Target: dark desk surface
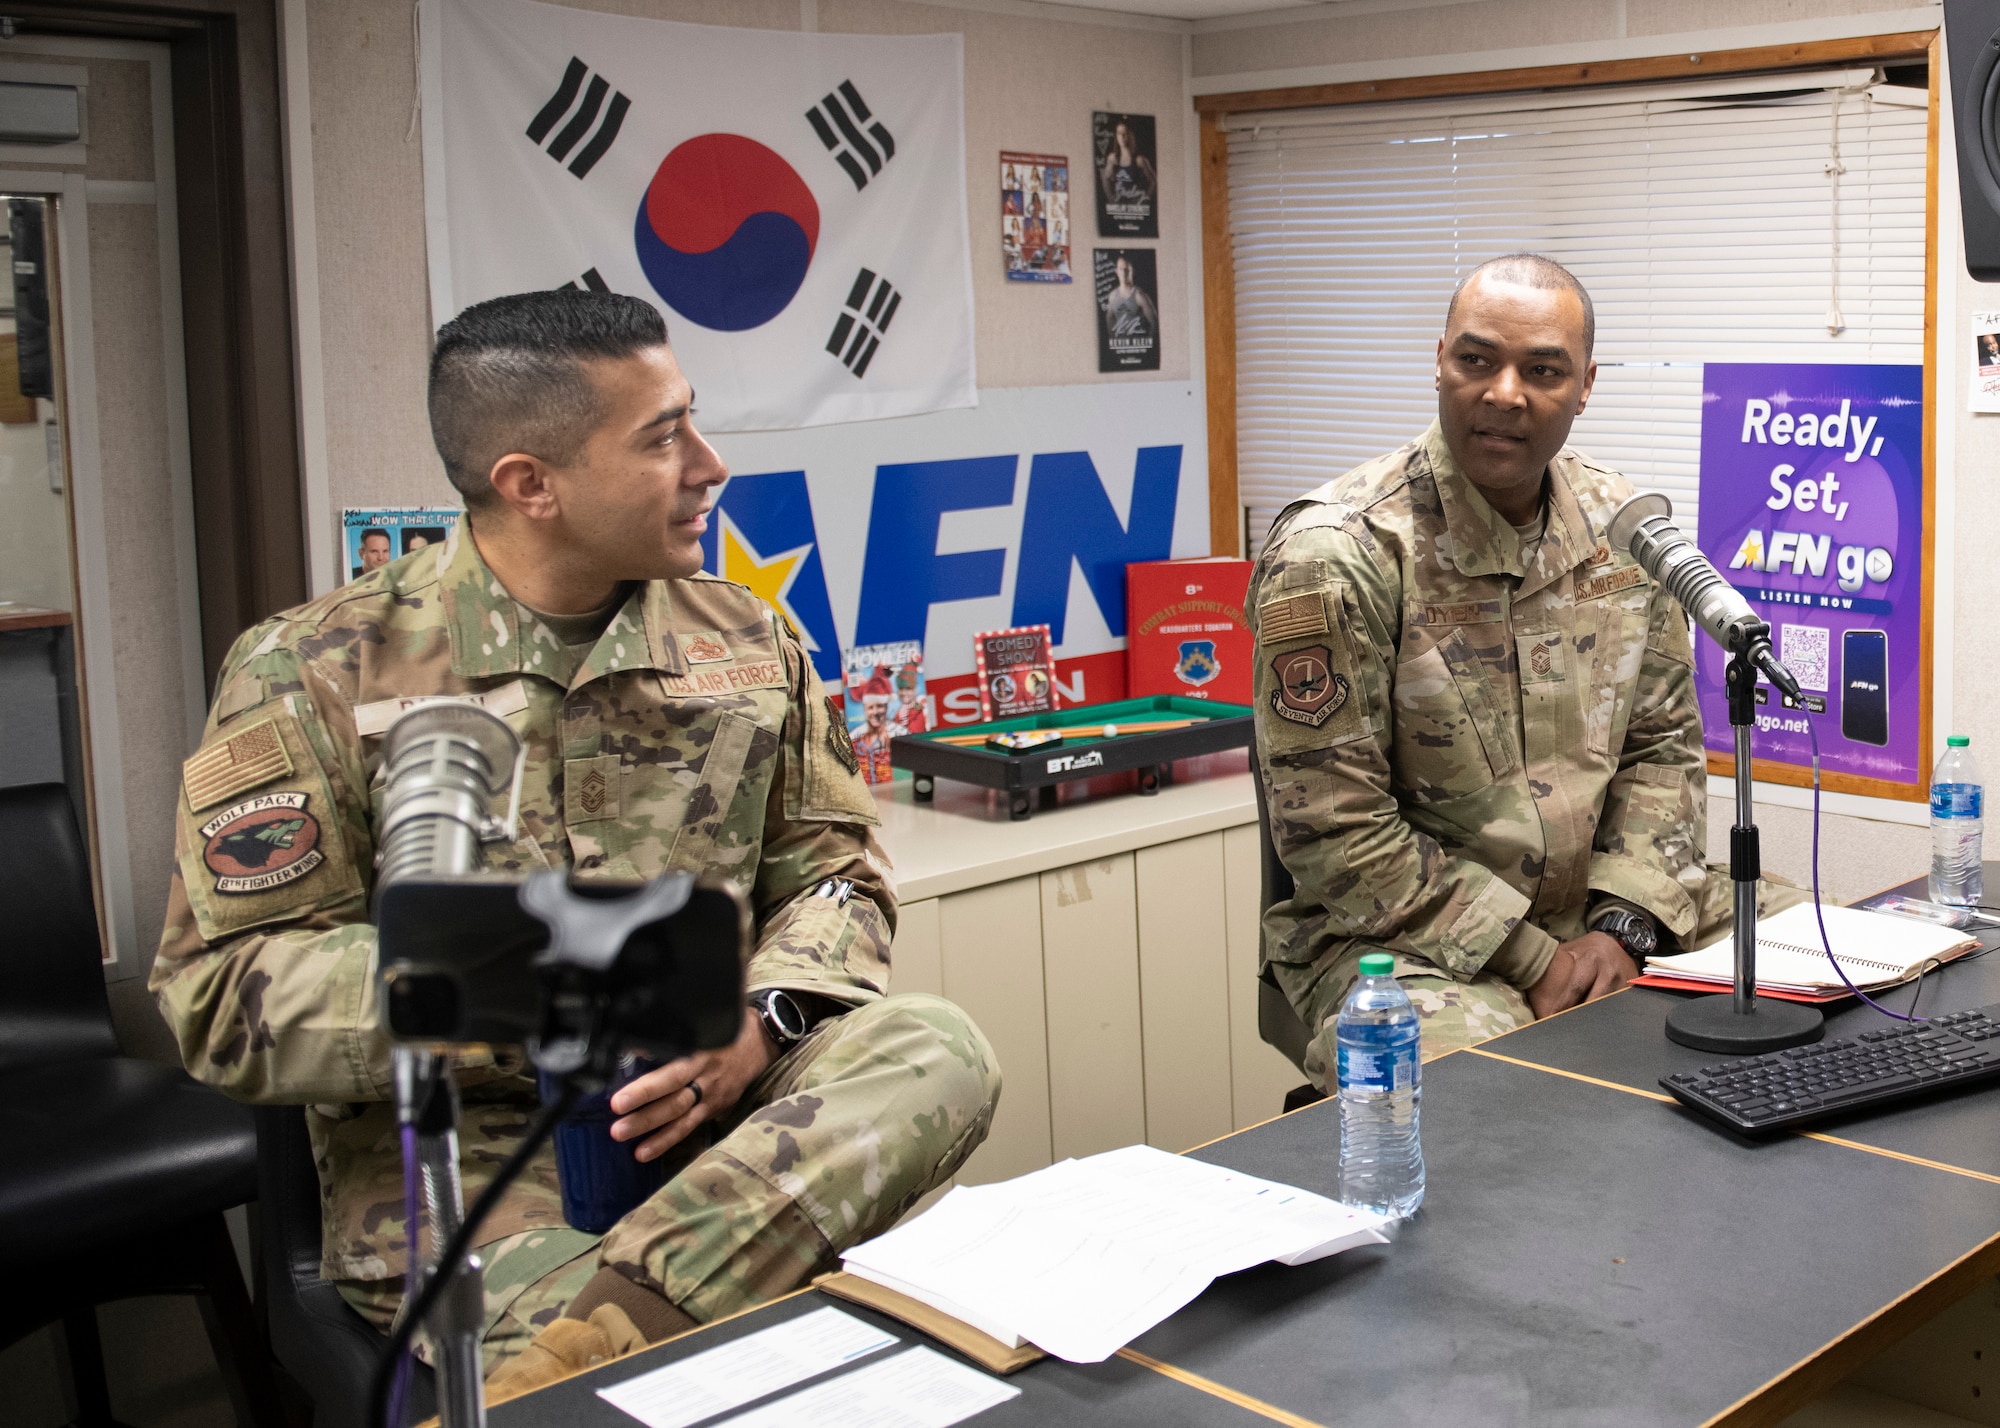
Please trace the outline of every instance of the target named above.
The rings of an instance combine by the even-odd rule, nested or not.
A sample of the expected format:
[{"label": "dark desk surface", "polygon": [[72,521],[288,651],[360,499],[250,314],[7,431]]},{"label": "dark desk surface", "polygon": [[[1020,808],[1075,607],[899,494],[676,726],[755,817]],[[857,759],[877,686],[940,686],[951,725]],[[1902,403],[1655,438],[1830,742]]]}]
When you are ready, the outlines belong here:
[{"label": "dark desk surface", "polygon": [[[1012,1378],[1024,1395],[973,1420],[983,1425],[1064,1423],[1165,1428],[1181,1424],[1771,1424],[1822,1392],[1857,1364],[2000,1270],[2000,1092],[1980,1092],[1754,1144],[1720,1133],[1662,1097],[1656,1077],[1715,1057],[1667,1044],[1660,1028],[1673,995],[1632,989],[1425,1067],[1424,1139],[1430,1187],[1424,1209],[1395,1242],[1296,1268],[1267,1266],[1229,1277],[1105,1365],[1041,1361]],[[493,1428],[633,1423],[592,1391],[833,1301],[806,1293],[494,1409]],[[1336,1193],[1337,1113],[1325,1102],[1195,1150],[1199,1157],[1327,1194]],[[1938,1010],[2000,1001],[2000,954],[1927,978],[1925,1005]],[[1854,1035],[1879,1014],[1850,1007],[1831,1018],[1830,1035]],[[844,1302],[840,1307],[916,1342],[915,1332]]]},{"label": "dark desk surface", "polygon": [[[1667,1012],[1684,995],[1636,987],[1483,1044],[1477,1051],[1598,1079],[1660,1097],[1662,1077],[1724,1059],[1667,1042],[1662,1030]],[[1992,1091],[1976,1088],[1884,1111],[1864,1112],[1820,1123],[1808,1133],[1836,1138],[2000,1178],[2000,1121]],[[1923,979],[1920,1014],[2000,1003],[2000,950],[1946,967]],[[1844,1039],[1892,1022],[1867,1005],[1851,999],[1828,1006],[1827,1037]],[[1912,989],[1905,986],[1877,996],[1877,1000],[1901,1013],[1911,1006]],[[1922,897],[1924,885],[1919,880],[1895,890]],[[2000,930],[1982,934],[1986,947],[2000,946]],[[1988,872],[2000,894],[2000,864],[1987,864]]]}]

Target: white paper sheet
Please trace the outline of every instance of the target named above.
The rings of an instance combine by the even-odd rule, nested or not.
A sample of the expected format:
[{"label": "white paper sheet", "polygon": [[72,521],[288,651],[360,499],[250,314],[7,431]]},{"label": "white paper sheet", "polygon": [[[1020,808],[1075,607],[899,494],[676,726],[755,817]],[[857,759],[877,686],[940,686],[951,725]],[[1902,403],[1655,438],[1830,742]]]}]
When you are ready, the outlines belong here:
[{"label": "white paper sheet", "polygon": [[1387,1237],[1386,1218],[1295,1189],[1139,1145],[1059,1165],[1004,1183],[955,1190],[924,1216],[844,1255],[848,1271],[912,1294],[1010,1344],[1025,1340],[1072,1362],[1099,1362],[1198,1296],[1215,1277],[1273,1259],[1293,1265]]},{"label": "white paper sheet", "polygon": [[1019,1395],[1021,1390],[924,1347],[918,1347],[730,1419],[716,1428],[921,1428],[945,1428]]},{"label": "white paper sheet", "polygon": [[893,1345],[898,1339],[830,1306],[600,1390],[598,1396],[653,1428],[683,1428]]}]

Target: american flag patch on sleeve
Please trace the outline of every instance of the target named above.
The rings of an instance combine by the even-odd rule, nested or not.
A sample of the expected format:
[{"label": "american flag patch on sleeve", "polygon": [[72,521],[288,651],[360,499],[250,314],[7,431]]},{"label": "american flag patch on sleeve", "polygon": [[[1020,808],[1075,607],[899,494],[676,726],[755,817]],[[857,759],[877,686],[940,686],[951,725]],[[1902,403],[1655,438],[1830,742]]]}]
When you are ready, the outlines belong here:
[{"label": "american flag patch on sleeve", "polygon": [[268,718],[198,752],[184,763],[185,792],[190,812],[198,812],[242,792],[293,772],[293,763],[286,748],[275,717]]}]

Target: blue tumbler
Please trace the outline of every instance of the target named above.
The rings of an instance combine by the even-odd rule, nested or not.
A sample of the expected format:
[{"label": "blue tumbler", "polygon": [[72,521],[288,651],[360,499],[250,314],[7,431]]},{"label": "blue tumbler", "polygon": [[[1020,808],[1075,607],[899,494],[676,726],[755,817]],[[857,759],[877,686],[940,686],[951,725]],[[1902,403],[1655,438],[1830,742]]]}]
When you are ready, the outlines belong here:
[{"label": "blue tumbler", "polygon": [[[656,1067],[656,1063],[631,1055],[621,1058],[617,1074],[604,1091],[580,1099],[554,1132],[563,1214],[568,1225],[585,1233],[602,1234],[667,1182],[678,1158],[670,1153],[644,1164],[633,1153],[638,1141],[621,1142],[611,1139],[610,1123],[619,1117],[609,1108],[612,1092]],[[556,1078],[542,1072],[539,1081],[543,1103],[552,1102],[558,1093]]]}]

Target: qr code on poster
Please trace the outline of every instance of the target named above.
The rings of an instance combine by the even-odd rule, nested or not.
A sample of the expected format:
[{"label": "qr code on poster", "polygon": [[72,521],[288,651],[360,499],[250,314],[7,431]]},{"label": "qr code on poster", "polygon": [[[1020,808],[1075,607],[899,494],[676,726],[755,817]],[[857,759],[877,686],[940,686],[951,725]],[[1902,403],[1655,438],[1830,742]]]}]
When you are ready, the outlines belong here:
[{"label": "qr code on poster", "polygon": [[1780,628],[1780,660],[1798,679],[1802,688],[1822,693],[1829,689],[1830,631],[1827,627],[1798,624],[1783,624]]}]

